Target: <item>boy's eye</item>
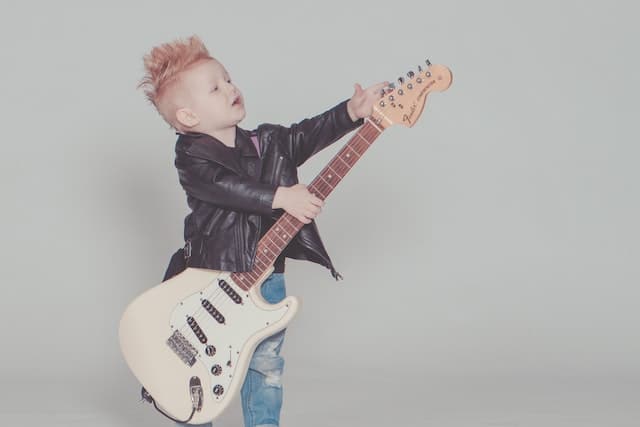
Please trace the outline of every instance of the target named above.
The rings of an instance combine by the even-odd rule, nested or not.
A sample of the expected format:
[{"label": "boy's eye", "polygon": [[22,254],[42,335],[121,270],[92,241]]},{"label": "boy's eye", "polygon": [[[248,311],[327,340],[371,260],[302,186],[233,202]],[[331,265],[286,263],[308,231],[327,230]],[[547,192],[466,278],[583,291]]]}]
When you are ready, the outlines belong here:
[{"label": "boy's eye", "polygon": [[216,87],[215,87],[210,91],[213,92],[218,90],[218,89],[217,85]]}]

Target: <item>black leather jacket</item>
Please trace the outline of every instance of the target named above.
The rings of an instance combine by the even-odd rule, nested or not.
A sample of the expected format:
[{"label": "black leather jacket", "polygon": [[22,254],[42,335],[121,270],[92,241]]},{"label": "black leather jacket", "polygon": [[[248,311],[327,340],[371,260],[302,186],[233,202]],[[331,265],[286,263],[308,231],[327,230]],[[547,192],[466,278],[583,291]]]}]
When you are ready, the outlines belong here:
[{"label": "black leather jacket", "polygon": [[[256,130],[248,131],[237,127],[235,147],[229,147],[210,135],[199,133],[180,133],[175,148],[176,156],[175,163],[181,184],[187,195],[187,202],[192,211],[184,220],[184,235],[187,250],[190,241],[190,254],[186,266],[237,272],[250,271],[252,267],[258,240],[284,211],[271,208],[277,186],[291,186],[298,183],[297,168],[311,156],[361,125],[363,120],[352,121],[347,112],[346,100],[318,115],[287,127],[273,124],[261,124]],[[316,223],[305,224],[276,261],[276,271],[283,266],[285,257],[312,261],[328,268],[336,281],[339,277],[321,240]],[[259,157],[251,139],[252,134],[258,137],[260,149]]]}]

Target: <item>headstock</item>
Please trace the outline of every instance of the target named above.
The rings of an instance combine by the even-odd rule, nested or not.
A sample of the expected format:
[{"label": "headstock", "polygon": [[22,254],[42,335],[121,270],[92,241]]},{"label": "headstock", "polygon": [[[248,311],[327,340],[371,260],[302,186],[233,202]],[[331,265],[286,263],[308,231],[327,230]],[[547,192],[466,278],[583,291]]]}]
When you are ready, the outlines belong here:
[{"label": "headstock", "polygon": [[406,79],[401,76],[398,80],[398,85],[393,84],[389,85],[388,90],[383,90],[383,96],[373,105],[373,112],[369,119],[377,126],[383,129],[398,123],[411,128],[418,119],[423,111],[427,95],[433,91],[443,91],[449,88],[452,81],[452,73],[448,68],[442,65],[433,65],[427,60],[427,67],[424,71],[420,65],[417,73],[409,71]]}]

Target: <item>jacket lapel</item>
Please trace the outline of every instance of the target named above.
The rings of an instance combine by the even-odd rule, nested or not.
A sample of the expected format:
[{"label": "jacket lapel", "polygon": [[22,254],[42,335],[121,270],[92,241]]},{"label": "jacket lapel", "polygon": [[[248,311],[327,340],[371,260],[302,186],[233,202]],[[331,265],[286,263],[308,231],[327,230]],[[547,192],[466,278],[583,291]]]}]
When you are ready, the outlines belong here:
[{"label": "jacket lapel", "polygon": [[250,138],[250,133],[247,131],[238,127],[236,130],[236,147],[229,147],[216,138],[208,134],[191,132],[185,133],[177,133],[179,136],[176,145],[176,150],[182,151],[190,156],[206,159],[217,163],[233,171],[239,175],[246,175],[240,163],[240,156],[245,157],[259,157]]}]

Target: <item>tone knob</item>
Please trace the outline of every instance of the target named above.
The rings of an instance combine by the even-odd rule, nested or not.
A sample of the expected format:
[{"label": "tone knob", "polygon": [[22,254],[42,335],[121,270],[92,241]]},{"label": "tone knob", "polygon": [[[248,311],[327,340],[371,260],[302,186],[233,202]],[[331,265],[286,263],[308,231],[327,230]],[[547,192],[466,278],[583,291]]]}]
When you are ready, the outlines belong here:
[{"label": "tone knob", "polygon": [[215,376],[217,376],[221,374],[222,372],[222,368],[220,365],[216,364],[211,369],[212,374]]},{"label": "tone knob", "polygon": [[224,390],[223,386],[218,384],[213,387],[213,391],[214,395],[219,396],[222,394],[223,394]]}]

